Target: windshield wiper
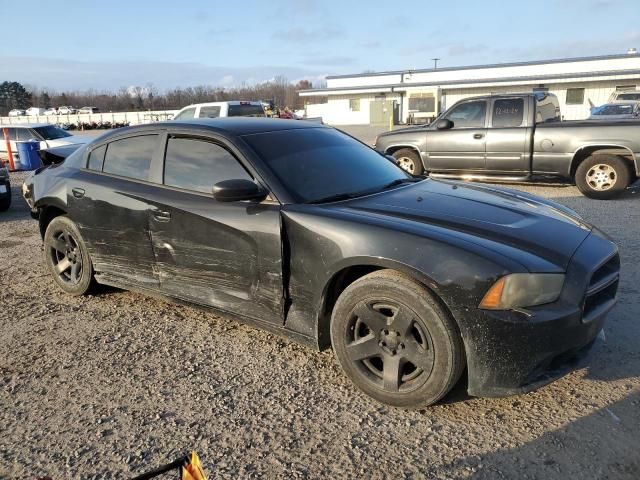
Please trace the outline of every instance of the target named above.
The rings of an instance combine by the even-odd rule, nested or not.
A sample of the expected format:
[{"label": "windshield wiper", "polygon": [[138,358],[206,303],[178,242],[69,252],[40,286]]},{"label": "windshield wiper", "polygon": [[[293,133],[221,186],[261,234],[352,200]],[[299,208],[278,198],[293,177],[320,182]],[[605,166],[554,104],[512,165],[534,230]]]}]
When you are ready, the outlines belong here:
[{"label": "windshield wiper", "polygon": [[423,180],[423,178],[411,177],[407,177],[409,178],[405,178],[397,179],[385,185],[380,188],[380,191],[400,185],[404,183],[414,183]]},{"label": "windshield wiper", "polygon": [[351,199],[355,198],[380,192],[386,189],[405,183],[414,183],[423,180],[423,178],[413,177],[397,179],[379,188],[371,189],[350,193],[339,193],[317,199],[306,201],[307,204],[313,204],[326,203]]},{"label": "windshield wiper", "polygon": [[303,203],[311,204],[326,203],[337,201],[345,200],[354,198],[362,194],[356,193],[340,193],[316,199],[310,200]]}]

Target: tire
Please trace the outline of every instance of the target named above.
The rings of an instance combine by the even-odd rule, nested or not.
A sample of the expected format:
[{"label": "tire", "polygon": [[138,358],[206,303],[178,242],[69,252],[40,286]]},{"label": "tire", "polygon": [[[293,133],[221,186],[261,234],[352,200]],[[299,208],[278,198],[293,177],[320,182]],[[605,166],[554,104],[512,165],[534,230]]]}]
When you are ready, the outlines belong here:
[{"label": "tire", "polygon": [[7,196],[4,198],[0,199],[0,212],[6,211],[10,208],[11,204],[12,197],[11,196],[11,189],[9,185],[7,185]]},{"label": "tire", "polygon": [[463,344],[456,323],[431,292],[405,275],[391,270],[380,270],[367,275],[355,281],[344,290],[338,299],[332,313],[331,324],[331,335],[332,345],[341,366],[346,374],[360,390],[382,403],[401,408],[423,408],[436,402],[449,392],[458,381],[465,365]]},{"label": "tire", "polygon": [[398,166],[409,173],[413,175],[422,175],[424,170],[423,166],[422,161],[418,153],[411,149],[405,148],[397,151],[393,153],[393,157],[397,160]]},{"label": "tire", "polygon": [[94,284],[93,269],[90,257],[85,244],[75,223],[65,216],[58,216],[53,219],[47,227],[44,237],[44,248],[45,262],[56,283],[65,292],[74,296],[80,296],[89,292]]},{"label": "tire", "polygon": [[617,196],[627,188],[631,180],[631,173],[628,162],[622,157],[614,155],[594,155],[587,158],[581,162],[576,170],[574,180],[579,190],[586,196],[591,198],[604,200],[613,198]]}]

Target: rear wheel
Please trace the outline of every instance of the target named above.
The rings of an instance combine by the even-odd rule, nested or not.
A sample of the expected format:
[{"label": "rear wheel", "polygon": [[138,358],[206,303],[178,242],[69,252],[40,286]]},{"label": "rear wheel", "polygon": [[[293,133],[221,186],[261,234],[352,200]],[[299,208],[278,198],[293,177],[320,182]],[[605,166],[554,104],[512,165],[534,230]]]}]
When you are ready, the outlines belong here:
[{"label": "rear wheel", "polygon": [[587,197],[598,199],[611,199],[618,195],[627,188],[631,180],[631,173],[628,162],[624,158],[614,155],[594,155],[585,159],[578,167],[575,174],[575,182],[579,190]]},{"label": "rear wheel", "polygon": [[348,377],[364,392],[382,403],[403,408],[419,408],[433,404],[443,397],[457,382],[464,367],[464,354],[463,345],[455,323],[448,313],[427,289],[404,275],[390,270],[375,271],[359,279],[346,288],[337,301],[331,318],[331,339],[337,358]]},{"label": "rear wheel", "polygon": [[44,237],[45,262],[55,281],[66,293],[76,296],[83,295],[89,291],[93,285],[93,268],[88,252],[75,223],[65,216],[58,216],[51,221],[47,227]]},{"label": "rear wheel", "polygon": [[413,175],[422,175],[424,170],[422,162],[420,157],[417,152],[411,149],[405,148],[406,149],[401,149],[393,153],[393,157],[397,160],[398,166],[409,173]]}]

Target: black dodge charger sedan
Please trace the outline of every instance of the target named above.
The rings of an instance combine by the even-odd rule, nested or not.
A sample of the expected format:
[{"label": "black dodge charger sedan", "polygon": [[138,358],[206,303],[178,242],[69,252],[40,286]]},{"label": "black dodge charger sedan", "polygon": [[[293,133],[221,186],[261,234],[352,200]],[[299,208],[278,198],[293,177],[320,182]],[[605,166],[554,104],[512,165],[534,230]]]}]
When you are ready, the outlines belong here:
[{"label": "black dodge charger sedan", "polygon": [[500,188],[412,177],[384,156],[336,129],[300,121],[237,118],[160,123],[115,130],[72,153],[64,162],[38,171],[26,180],[22,191],[39,223],[44,243],[45,261],[56,283],[70,295],[83,295],[95,282],[152,294],[214,310],[320,349],[332,346],[346,374],[363,392],[388,405],[410,408],[422,407],[440,400],[467,370],[470,395],[497,396],[529,391],[565,374],[591,348],[616,300],[619,272],[618,250],[608,237],[563,206],[520,192]]}]

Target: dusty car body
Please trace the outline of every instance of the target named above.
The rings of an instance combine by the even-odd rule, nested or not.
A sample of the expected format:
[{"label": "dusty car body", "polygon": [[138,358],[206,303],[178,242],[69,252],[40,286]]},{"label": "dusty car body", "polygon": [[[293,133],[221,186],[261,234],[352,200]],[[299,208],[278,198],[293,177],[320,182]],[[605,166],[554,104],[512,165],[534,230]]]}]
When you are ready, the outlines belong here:
[{"label": "dusty car body", "polygon": [[[336,328],[347,295],[355,295],[354,285],[364,285],[363,298],[355,297],[354,311],[372,315],[371,324],[381,324],[380,332],[368,328],[344,349],[369,343],[372,349],[351,365],[339,356],[347,374],[368,394],[388,404],[412,408],[435,401],[449,390],[467,366],[469,394],[495,396],[528,391],[549,382],[573,368],[572,361],[590,349],[616,300],[619,264],[617,249],[608,237],[563,206],[530,195],[506,189],[411,177],[383,156],[334,129],[299,121],[245,118],[170,122],[121,129],[80,148],[62,163],[36,172],[25,180],[22,193],[39,221],[54,278],[79,259],[76,247],[86,246],[84,269],[90,261],[96,282],[156,295],[218,311],[320,350],[342,342]],[[433,355],[430,341],[438,339],[427,322],[407,341],[394,326],[397,302],[418,319],[417,307],[403,301],[403,287],[432,302],[424,307],[442,316],[462,364],[452,369],[448,383],[426,401],[407,386],[418,374],[436,375],[439,361],[422,364],[415,354]],[[173,156],[189,163],[188,145],[173,153],[177,140],[210,142],[237,161],[216,176],[223,181],[197,191],[171,186]],[[487,299],[505,279],[543,280],[518,293],[531,298],[546,290],[552,291],[546,300],[523,300],[518,304],[488,306]],[[146,137],[149,159],[144,171],[108,172],[122,144]],[[58,245],[63,237],[52,237],[52,226],[62,218],[74,228],[66,231],[77,237],[71,246]],[[388,387],[387,364],[402,372]],[[425,341],[408,357],[411,338]],[[374,188],[360,188],[378,176],[385,181]],[[383,284],[401,290],[384,294]],[[71,294],[85,293],[70,283]],[[371,176],[363,178],[361,170],[368,167]],[[369,299],[379,289],[382,300]],[[128,158],[140,157],[140,151],[131,151]]]}]

